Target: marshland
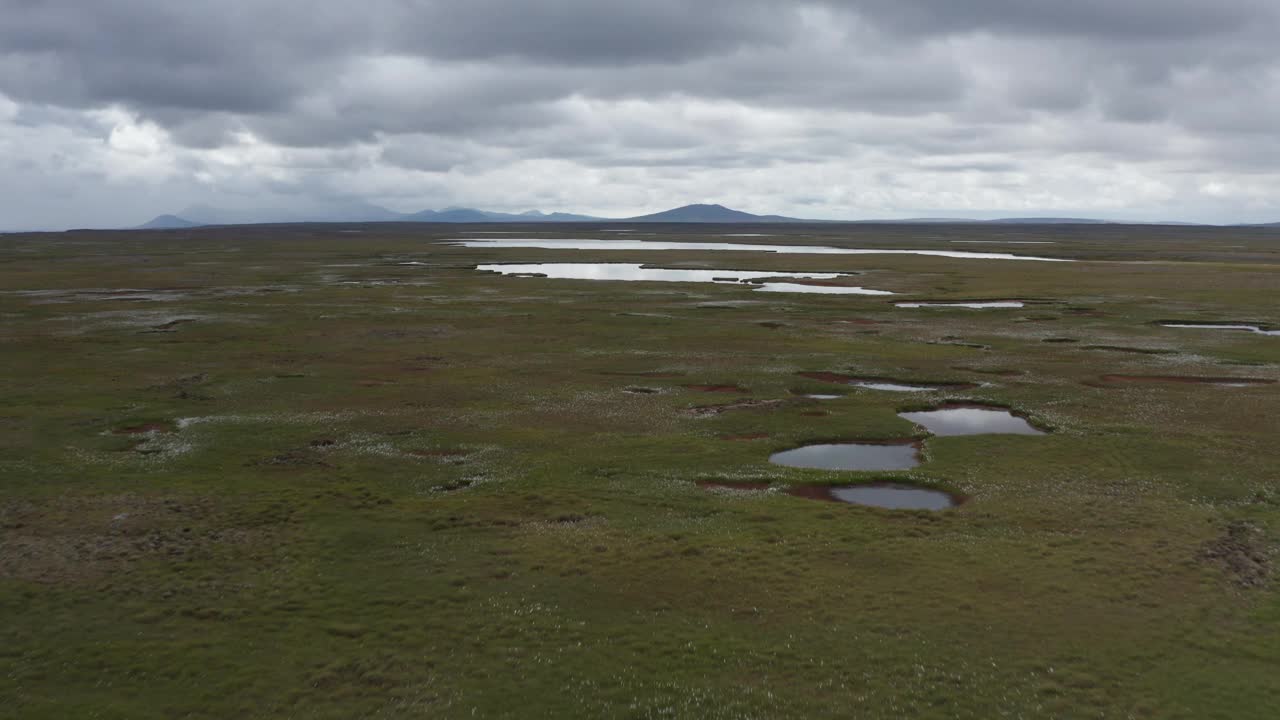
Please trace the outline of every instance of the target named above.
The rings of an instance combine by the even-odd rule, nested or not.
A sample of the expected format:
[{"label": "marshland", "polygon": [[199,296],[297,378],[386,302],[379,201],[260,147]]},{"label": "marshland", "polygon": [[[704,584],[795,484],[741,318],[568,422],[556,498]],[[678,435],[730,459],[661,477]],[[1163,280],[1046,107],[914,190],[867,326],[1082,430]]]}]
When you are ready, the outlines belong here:
[{"label": "marshland", "polygon": [[[1264,229],[1095,226],[649,226],[632,240],[606,226],[534,226],[484,241],[486,228],[386,223],[0,235],[0,313],[4,347],[0,420],[0,694],[13,717],[821,717],[1055,717],[1264,718],[1280,704],[1280,587],[1273,578],[1280,527],[1280,338],[1280,235]],[[892,457],[869,470],[833,462],[770,462],[808,446],[873,449]],[[868,287],[888,294],[756,291],[779,278],[810,288]],[[536,267],[625,263],[625,273],[541,272]],[[957,252],[987,242],[1009,253]]]}]

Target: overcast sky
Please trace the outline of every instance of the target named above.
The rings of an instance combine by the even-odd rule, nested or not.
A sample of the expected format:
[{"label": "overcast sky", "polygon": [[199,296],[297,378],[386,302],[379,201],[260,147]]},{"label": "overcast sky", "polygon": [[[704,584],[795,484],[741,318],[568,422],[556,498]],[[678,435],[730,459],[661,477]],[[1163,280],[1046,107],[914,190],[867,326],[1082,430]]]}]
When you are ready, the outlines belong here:
[{"label": "overcast sky", "polygon": [[193,204],[307,210],[365,201],[404,211],[459,205],[514,212],[533,208],[623,216],[694,202],[717,202],[753,212],[842,219],[922,216],[1076,215],[1227,222],[1280,221],[1280,6],[1276,0],[836,0],[805,2],[720,0],[0,0],[0,229],[128,226]]}]

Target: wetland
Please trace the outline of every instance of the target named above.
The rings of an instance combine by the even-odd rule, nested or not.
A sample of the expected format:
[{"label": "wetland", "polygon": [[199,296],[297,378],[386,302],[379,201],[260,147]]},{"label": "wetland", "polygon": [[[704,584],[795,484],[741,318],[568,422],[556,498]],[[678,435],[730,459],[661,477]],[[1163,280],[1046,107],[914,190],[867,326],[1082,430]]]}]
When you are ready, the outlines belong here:
[{"label": "wetland", "polygon": [[[504,226],[371,223],[0,235],[0,478],[0,715],[25,718],[682,717],[863,718],[1271,718],[1280,702],[1280,472],[1280,345],[1276,341],[1280,233],[1259,228],[775,224],[711,226],[653,224]],[[1047,298],[1021,309],[900,308],[894,302],[969,304]],[[564,264],[641,278],[553,277]],[[828,291],[866,285],[894,297]]]}]

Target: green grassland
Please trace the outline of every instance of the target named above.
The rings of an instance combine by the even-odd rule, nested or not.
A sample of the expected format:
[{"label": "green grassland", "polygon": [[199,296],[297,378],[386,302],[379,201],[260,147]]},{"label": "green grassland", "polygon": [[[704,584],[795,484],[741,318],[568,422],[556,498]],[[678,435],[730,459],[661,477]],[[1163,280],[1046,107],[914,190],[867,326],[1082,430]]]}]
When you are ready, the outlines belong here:
[{"label": "green grassland", "polygon": [[[1280,384],[1232,387],[1170,381],[1102,381],[1104,375],[1280,378],[1280,337],[1159,327],[1158,320],[1280,322],[1280,234],[1258,230],[1111,227],[773,226],[764,242],[1009,252],[1083,259],[1071,264],[910,256],[469,249],[440,242],[477,228],[370,224],[0,236],[0,718],[1275,718],[1280,704],[1280,588],[1271,572],[1280,535]],[[928,438],[921,467],[906,473],[842,473],[771,466],[768,454],[810,441],[924,437],[896,411],[969,399],[1014,407],[1051,434]],[[622,260],[671,267],[859,272],[849,283],[900,293],[894,297],[757,293],[744,286],[522,279],[474,271],[477,262]],[[957,491],[969,500],[948,512],[893,511],[822,502],[771,491],[706,490],[697,483],[846,484],[884,478]],[[985,384],[920,395],[859,390],[800,377],[801,371]],[[898,309],[891,300],[1038,299],[1022,309]],[[717,240],[722,229],[659,226],[661,239]],[[611,237],[585,228],[536,226],[516,236]],[[951,239],[1052,240],[1052,245],[950,245]],[[740,385],[747,393],[700,392],[686,385]],[[798,397],[812,391],[845,395],[829,402]]]}]

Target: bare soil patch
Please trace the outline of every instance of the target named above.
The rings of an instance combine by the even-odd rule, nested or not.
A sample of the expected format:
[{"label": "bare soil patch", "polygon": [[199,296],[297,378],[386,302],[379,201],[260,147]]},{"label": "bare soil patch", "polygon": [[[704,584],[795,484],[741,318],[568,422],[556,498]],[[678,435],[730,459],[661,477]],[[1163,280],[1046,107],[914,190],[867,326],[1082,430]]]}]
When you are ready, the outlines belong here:
[{"label": "bare soil patch", "polygon": [[1229,524],[1221,536],[1205,544],[1201,552],[1201,559],[1222,566],[1235,584],[1247,588],[1256,588],[1264,586],[1271,575],[1272,561],[1266,547],[1262,530],[1252,523],[1245,521],[1236,521]]}]

